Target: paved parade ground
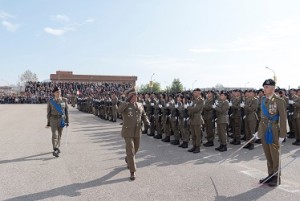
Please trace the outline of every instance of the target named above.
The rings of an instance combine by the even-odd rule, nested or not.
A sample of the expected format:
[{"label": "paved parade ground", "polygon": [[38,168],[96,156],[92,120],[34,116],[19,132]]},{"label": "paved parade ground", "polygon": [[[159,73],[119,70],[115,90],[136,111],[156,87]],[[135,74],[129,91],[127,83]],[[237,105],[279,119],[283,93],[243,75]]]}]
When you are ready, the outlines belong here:
[{"label": "paved parade ground", "polygon": [[63,133],[60,158],[56,158],[52,156],[51,130],[45,128],[46,122],[46,104],[41,105],[0,105],[0,147],[0,170],[1,174],[0,185],[0,200],[14,201],[39,200],[102,200],[106,201],[111,200],[121,201],[126,200],[142,201],[147,200],[167,200],[240,201],[256,200],[271,201],[283,200],[296,201],[300,200],[300,148],[291,144],[295,139],[288,139],[282,149],[282,184],[276,188],[258,184],[258,180],[268,175],[266,164],[261,145],[256,144],[254,150],[242,149],[231,162],[218,163],[239,148],[239,146],[228,145],[228,151],[222,153],[214,151],[214,147],[206,148],[202,146],[200,154],[190,153],[186,150],[146,135],[142,136],[140,149],[137,155],[137,177],[135,181],[129,181],[129,172],[124,161],[125,153],[125,147],[124,142],[120,135],[120,122],[115,123],[104,121],[93,115],[80,112],[74,108],[70,108],[70,127]]}]

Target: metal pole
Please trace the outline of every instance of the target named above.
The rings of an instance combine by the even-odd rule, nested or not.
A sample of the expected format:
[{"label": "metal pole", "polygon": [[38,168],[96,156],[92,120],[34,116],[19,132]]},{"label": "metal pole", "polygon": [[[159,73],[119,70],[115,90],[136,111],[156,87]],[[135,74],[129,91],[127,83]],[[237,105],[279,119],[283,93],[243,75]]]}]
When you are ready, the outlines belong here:
[{"label": "metal pole", "polygon": [[273,78],[275,82],[277,82],[276,75],[275,76],[275,71],[272,69],[266,66],[265,68],[273,72]]}]

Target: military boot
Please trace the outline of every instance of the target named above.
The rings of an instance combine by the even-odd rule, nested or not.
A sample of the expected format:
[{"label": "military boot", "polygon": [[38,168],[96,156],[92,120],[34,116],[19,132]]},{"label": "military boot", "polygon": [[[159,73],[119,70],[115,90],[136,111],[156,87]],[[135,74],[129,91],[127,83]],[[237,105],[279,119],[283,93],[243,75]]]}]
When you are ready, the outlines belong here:
[{"label": "military boot", "polygon": [[220,145],[220,146],[215,148],[216,151],[219,151],[222,147],[224,145]]},{"label": "military boot", "polygon": [[162,135],[161,134],[159,134],[153,137],[156,139],[162,139]]},{"label": "military boot", "polygon": [[208,147],[214,146],[214,145],[213,141],[209,141],[204,144],[203,145],[203,146]]},{"label": "military boot", "polygon": [[179,140],[172,140],[171,143],[173,145],[179,145]]},{"label": "military boot", "polygon": [[[279,177],[277,176],[273,176],[269,183],[267,184],[272,187],[273,187],[277,186],[281,184],[281,180],[280,177],[278,178]],[[278,180],[278,179],[279,179],[279,183]]]},{"label": "military boot", "polygon": [[193,146],[192,148],[187,151],[189,152],[194,152],[196,148],[196,146]]},{"label": "military boot", "polygon": [[188,142],[183,142],[182,145],[183,143],[182,148],[188,148]]},{"label": "military boot", "polygon": [[198,145],[198,148],[197,146],[193,152],[194,153],[200,153],[200,147]]},{"label": "military boot", "polygon": [[218,151],[222,152],[227,151],[227,146],[226,145],[222,145],[222,146]]},{"label": "military boot", "polygon": [[161,140],[164,142],[170,142],[170,136],[167,136],[163,139]]},{"label": "military boot", "polygon": [[260,179],[259,181],[260,185],[262,183],[269,183],[270,182],[272,178],[272,174],[269,174],[266,178]]},{"label": "military boot", "polygon": [[254,148],[254,144],[251,143],[251,145],[250,143],[248,149],[251,150],[255,149]]}]

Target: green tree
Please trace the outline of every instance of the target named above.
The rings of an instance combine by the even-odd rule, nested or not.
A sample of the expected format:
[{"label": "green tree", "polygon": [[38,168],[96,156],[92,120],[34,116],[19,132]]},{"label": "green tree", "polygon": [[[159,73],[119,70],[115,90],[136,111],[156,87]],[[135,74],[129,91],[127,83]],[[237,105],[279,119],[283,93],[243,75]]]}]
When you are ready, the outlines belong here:
[{"label": "green tree", "polygon": [[170,90],[171,93],[178,93],[183,91],[183,86],[179,79],[177,77],[177,79],[175,78],[172,83]]},{"label": "green tree", "polygon": [[149,82],[149,84],[141,85],[138,90],[139,93],[149,93],[153,92],[156,93],[161,92],[161,88],[160,83],[156,82],[152,82],[152,84],[151,86]]}]

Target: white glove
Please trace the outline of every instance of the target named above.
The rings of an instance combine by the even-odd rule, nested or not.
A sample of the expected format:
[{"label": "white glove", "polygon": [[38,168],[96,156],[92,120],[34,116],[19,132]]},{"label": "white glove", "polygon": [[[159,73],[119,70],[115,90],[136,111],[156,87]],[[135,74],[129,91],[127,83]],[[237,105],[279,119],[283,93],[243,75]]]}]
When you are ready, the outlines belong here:
[{"label": "white glove", "polygon": [[243,101],[240,105],[240,107],[244,108],[245,104]]},{"label": "white glove", "polygon": [[186,109],[188,105],[186,103],[184,106],[185,110]]},{"label": "white glove", "polygon": [[216,104],[213,104],[212,107],[213,108],[215,109],[217,107]]},{"label": "white glove", "polygon": [[218,100],[215,100],[215,104],[218,105]]},{"label": "white glove", "polygon": [[258,136],[258,132],[257,132],[252,135],[256,138],[254,139],[260,139]]},{"label": "white glove", "polygon": [[229,102],[229,106],[231,107],[232,106],[232,102]]},{"label": "white glove", "polygon": [[144,107],[146,104],[144,101],[143,103]]},{"label": "white glove", "polygon": [[159,104],[159,108],[162,108],[162,106],[163,105]]},{"label": "white glove", "polygon": [[151,106],[154,106],[154,103],[151,103]]},{"label": "white glove", "polygon": [[169,107],[169,103],[168,104],[167,102],[166,107]]},{"label": "white glove", "polygon": [[244,120],[246,117],[246,115],[244,115],[243,118]]},{"label": "white glove", "polygon": [[282,144],[284,140],[284,138],[279,137],[279,141],[281,145]]},{"label": "white glove", "polygon": [[296,103],[292,100],[287,101],[290,103],[288,104],[292,104]]},{"label": "white glove", "polygon": [[176,103],[175,108],[178,108],[178,104],[177,105]]}]

